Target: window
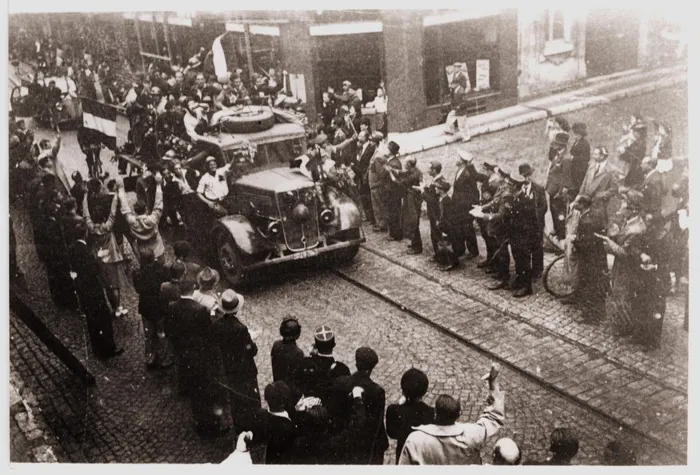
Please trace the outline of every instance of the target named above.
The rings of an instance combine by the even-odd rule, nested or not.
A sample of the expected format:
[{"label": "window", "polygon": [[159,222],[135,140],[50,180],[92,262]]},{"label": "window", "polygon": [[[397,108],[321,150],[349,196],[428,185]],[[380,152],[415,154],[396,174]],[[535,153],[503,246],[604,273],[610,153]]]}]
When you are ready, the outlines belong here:
[{"label": "window", "polygon": [[545,41],[543,55],[546,57],[567,54],[572,52],[574,48],[572,41],[572,24],[571,19],[566,17],[562,10],[546,10],[544,16],[544,25],[543,32],[545,37]]},{"label": "window", "polygon": [[545,30],[547,33],[547,41],[564,40],[569,38],[565,38],[565,21],[563,12],[560,10],[553,10],[555,11],[546,10],[546,26]]},{"label": "window", "polygon": [[500,59],[498,45],[499,40],[498,29],[498,17],[494,16],[477,19],[429,26],[424,29],[423,50],[424,87],[428,106],[433,106],[449,101],[450,93],[445,67],[456,62],[466,62],[470,82],[473,89],[476,85],[476,61],[480,59],[490,60],[489,79],[491,90],[499,90],[499,67]]}]

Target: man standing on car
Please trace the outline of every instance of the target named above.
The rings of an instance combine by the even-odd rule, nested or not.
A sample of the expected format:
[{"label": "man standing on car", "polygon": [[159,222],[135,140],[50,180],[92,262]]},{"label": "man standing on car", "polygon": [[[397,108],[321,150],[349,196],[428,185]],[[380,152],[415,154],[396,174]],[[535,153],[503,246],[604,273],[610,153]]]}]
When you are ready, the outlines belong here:
[{"label": "man standing on car", "polygon": [[227,174],[231,165],[226,165],[218,169],[216,160],[212,155],[206,159],[207,173],[201,177],[197,190],[198,197],[211,209],[219,215],[225,215],[226,211],[220,204],[228,194],[229,190],[227,180]]}]

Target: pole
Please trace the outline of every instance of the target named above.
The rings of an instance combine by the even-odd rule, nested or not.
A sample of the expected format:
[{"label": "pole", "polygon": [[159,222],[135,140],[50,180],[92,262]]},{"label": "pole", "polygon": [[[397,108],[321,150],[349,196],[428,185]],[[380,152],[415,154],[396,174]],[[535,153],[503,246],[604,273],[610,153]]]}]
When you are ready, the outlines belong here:
[{"label": "pole", "polygon": [[135,27],[136,31],[136,33],[139,49],[139,55],[141,60],[142,66],[142,72],[146,70],[145,62],[143,54],[143,46],[141,37],[140,32],[139,23],[140,21],[137,15],[134,20]]},{"label": "pole", "polygon": [[51,331],[41,319],[17,296],[12,288],[10,290],[10,307],[12,311],[46,346],[60,361],[88,386],[94,386],[96,382],[95,378],[79,360],[63,344]]},{"label": "pole", "polygon": [[250,84],[253,84],[253,76],[254,72],[253,65],[252,50],[249,24],[245,22],[244,27],[244,37],[248,68],[249,74],[249,78]]}]

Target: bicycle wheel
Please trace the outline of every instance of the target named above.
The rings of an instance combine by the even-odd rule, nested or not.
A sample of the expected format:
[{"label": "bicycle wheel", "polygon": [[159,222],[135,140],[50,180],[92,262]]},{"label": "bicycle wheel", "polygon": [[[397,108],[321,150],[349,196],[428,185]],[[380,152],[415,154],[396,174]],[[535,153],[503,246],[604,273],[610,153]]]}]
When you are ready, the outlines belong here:
[{"label": "bicycle wheel", "polygon": [[567,271],[565,267],[566,262],[564,253],[556,257],[546,268],[543,275],[543,285],[546,291],[557,298],[562,298],[570,296],[574,290],[573,285],[567,281]]}]

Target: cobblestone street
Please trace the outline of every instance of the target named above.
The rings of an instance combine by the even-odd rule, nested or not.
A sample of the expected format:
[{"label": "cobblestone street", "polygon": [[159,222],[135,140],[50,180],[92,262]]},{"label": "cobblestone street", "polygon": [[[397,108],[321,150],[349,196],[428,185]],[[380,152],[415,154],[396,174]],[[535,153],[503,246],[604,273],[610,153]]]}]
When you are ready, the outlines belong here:
[{"label": "cobblestone street", "polygon": [[[506,393],[506,427],[501,434],[513,437],[523,448],[525,459],[547,457],[549,433],[557,426],[573,427],[582,444],[574,463],[600,464],[605,444],[615,438],[631,444],[641,464],[684,464],[687,439],[688,337],[682,327],[685,292],[669,298],[661,349],[649,353],[612,335],[607,324],[592,326],[581,323],[574,308],[561,305],[537,284],[534,296],[516,302],[506,291],[490,292],[484,287],[488,280],[473,261],[446,275],[429,262],[428,222],[421,223],[424,240],[424,255],[407,256],[404,243],[387,243],[384,236],[366,230],[368,241],[352,266],[334,271],[320,267],[275,269],[261,274],[244,289],[246,305],[241,318],[257,335],[260,390],[271,380],[270,350],[283,316],[297,315],[303,328],[299,346],[309,352],[315,326],[329,324],[337,334],[336,356],[354,370],[354,352],[358,346],[371,346],[380,356],[373,377],[387,392],[387,405],[399,399],[401,374],[413,365],[425,371],[430,379],[429,405],[443,392],[461,399],[464,421],[476,419],[484,405],[488,387],[481,379],[493,361],[503,362],[502,383]],[[144,362],[143,331],[134,290],[130,286],[121,297],[130,314],[115,321],[116,340],[126,353],[105,363],[94,359],[89,351],[84,323],[77,314],[55,309],[49,297],[44,269],[36,256],[25,211],[13,210],[20,265],[28,285],[17,293],[97,378],[97,386],[88,390],[46,348],[16,316],[10,315],[10,357],[13,370],[34,396],[51,439],[58,443],[57,459],[74,462],[173,463],[218,463],[232,451],[232,439],[224,437],[211,441],[200,440],[192,427],[189,405],[175,392],[175,370],[147,371]],[[591,146],[601,144],[613,149],[627,116],[636,109],[674,125],[674,155],[687,154],[687,127],[684,118],[688,90],[668,90],[570,114],[568,120],[587,122]],[[452,177],[457,147],[474,150],[477,164],[486,161],[515,168],[524,159],[536,165],[535,181],[544,181],[544,122],[537,122],[477,138],[472,142],[419,153],[419,167],[425,171],[428,161],[439,158],[446,165],[445,176]],[[60,156],[68,173],[86,169],[73,131],[66,131]],[[116,167],[109,160],[110,153],[103,153],[104,168],[116,176]],[[385,463],[394,463],[394,444],[386,454]],[[46,130],[39,130],[36,137],[48,137]],[[169,244],[174,238],[166,231]]]}]

